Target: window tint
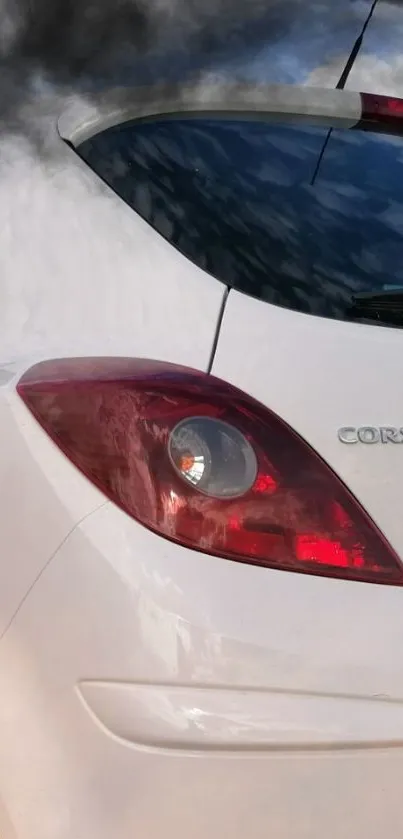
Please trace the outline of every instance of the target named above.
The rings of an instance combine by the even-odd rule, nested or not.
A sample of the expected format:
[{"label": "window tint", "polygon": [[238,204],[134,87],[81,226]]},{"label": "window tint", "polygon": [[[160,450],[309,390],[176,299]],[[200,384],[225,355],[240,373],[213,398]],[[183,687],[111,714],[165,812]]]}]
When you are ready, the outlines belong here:
[{"label": "window tint", "polygon": [[349,317],[352,293],[403,285],[402,233],[403,221],[403,149],[402,142],[353,131],[333,132],[314,180],[320,154],[327,135],[326,129],[276,126],[247,120],[210,120],[202,119],[128,123],[95,136],[77,149],[82,157],[124,200],[187,257],[228,285],[266,301],[303,312],[342,319]]}]

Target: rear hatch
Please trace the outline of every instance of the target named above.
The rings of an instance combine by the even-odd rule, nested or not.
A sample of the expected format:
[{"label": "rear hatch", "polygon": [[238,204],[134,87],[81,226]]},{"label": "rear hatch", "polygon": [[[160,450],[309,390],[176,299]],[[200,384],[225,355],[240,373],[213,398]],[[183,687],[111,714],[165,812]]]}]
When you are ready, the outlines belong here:
[{"label": "rear hatch", "polygon": [[[403,344],[401,305],[387,310],[356,305],[363,294],[403,290],[403,142],[400,138],[353,130],[333,130],[330,135],[326,126],[275,125],[261,121],[202,118],[130,123],[110,129],[79,146],[80,154],[137,212],[184,254],[231,289],[224,313],[212,371],[260,400],[290,424],[331,465],[365,507],[398,552],[403,555],[403,534],[400,522],[400,499],[403,487],[403,394],[400,387]],[[358,440],[353,446],[345,443],[339,429],[349,428],[349,438]]]}]

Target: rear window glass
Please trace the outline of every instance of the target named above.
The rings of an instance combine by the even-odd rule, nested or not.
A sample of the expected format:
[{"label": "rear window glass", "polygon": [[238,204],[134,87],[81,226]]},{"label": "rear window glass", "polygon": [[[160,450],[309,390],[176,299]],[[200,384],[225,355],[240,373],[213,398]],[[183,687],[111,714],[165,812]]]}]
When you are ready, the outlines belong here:
[{"label": "rear window glass", "polygon": [[265,301],[302,312],[341,319],[349,318],[354,292],[380,290],[403,285],[402,233],[403,225],[403,147],[400,141],[354,131],[333,132],[317,168],[327,135],[326,129],[282,126],[246,120],[183,119],[128,123],[101,133],[79,146],[78,153],[128,204],[189,259],[227,285]]}]

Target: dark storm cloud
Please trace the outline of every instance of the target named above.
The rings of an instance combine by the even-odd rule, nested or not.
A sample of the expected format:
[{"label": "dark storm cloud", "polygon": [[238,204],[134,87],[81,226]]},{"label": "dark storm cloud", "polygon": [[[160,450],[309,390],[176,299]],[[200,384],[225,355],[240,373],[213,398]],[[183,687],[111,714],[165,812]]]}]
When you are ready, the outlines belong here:
[{"label": "dark storm cloud", "polygon": [[172,52],[192,54],[208,62],[214,54],[260,34],[260,25],[269,7],[271,19],[285,1],[243,0],[4,0],[0,1],[0,42],[4,62],[23,68],[35,67],[60,80],[85,75],[110,74],[119,65],[149,56],[160,57]]},{"label": "dark storm cloud", "polygon": [[[10,135],[25,137],[37,151],[44,152],[46,132],[46,109],[54,110],[55,97],[74,90],[91,95],[91,91],[104,85],[136,84],[163,80],[173,81],[192,75],[200,75],[230,54],[238,54],[246,45],[249,50],[262,38],[262,22],[266,20],[266,31],[276,32],[284,27],[284,0],[161,0],[0,0],[0,127],[3,139]],[[298,4],[302,0],[287,0],[287,5]],[[44,99],[44,82],[48,89]]]}]

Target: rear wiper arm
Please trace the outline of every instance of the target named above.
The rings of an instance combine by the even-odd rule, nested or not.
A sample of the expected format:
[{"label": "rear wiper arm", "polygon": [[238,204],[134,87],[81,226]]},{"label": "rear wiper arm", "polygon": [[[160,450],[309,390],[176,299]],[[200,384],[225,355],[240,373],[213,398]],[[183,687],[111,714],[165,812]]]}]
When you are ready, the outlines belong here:
[{"label": "rear wiper arm", "polygon": [[379,321],[387,325],[403,326],[403,286],[402,288],[390,290],[377,290],[357,293],[352,296],[352,304],[348,311],[351,318],[362,318]]}]

